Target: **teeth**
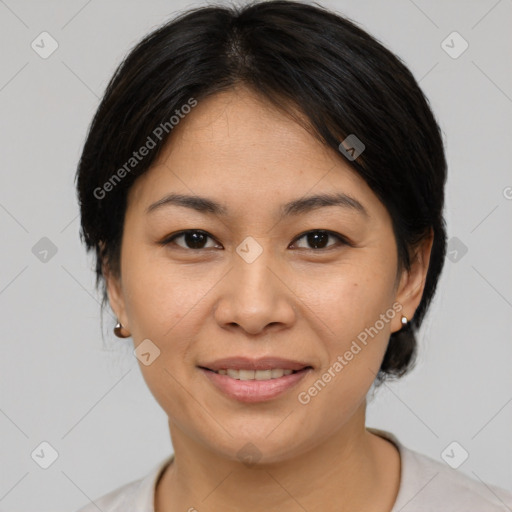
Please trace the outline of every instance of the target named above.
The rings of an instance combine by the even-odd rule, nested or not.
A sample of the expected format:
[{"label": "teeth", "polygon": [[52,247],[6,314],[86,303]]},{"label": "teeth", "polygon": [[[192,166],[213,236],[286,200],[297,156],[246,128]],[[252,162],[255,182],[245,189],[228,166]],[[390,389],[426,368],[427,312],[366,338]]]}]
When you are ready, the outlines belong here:
[{"label": "teeth", "polygon": [[253,370],[241,370],[243,369],[239,370],[239,379],[242,380],[254,380],[255,376],[255,371]]},{"label": "teeth", "polygon": [[268,369],[270,370],[259,370],[255,371],[255,380],[267,380],[271,379],[272,375],[272,370]]},{"label": "teeth", "polygon": [[226,375],[234,379],[241,380],[267,380],[274,379],[289,375],[293,373],[293,370],[289,369],[269,369],[265,370],[225,369],[221,369],[216,372],[221,375]]},{"label": "teeth", "polygon": [[240,379],[239,375],[239,371],[237,370],[231,369],[227,369],[227,375],[232,378],[236,379]]}]

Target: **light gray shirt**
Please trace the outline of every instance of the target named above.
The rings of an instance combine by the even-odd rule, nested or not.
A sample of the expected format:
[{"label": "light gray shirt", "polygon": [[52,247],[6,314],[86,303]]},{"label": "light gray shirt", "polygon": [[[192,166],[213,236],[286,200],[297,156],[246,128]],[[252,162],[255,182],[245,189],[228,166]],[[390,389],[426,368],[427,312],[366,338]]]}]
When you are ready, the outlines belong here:
[{"label": "light gray shirt", "polygon": [[[401,473],[399,491],[392,512],[512,512],[512,492],[475,480],[448,465],[441,460],[437,461],[403,446],[394,435],[382,430],[368,428],[369,431],[393,442],[399,450],[401,459]],[[110,512],[154,512],[155,489],[158,478],[175,456],[171,455],[156,465],[147,476],[127,484],[99,498],[76,512]]]}]

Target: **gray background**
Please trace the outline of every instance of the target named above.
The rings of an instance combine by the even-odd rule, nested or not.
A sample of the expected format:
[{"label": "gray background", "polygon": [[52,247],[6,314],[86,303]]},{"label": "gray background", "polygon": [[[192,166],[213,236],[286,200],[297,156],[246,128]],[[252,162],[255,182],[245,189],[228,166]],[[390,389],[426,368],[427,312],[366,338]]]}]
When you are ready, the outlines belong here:
[{"label": "gray background", "polygon": [[[131,350],[131,340],[118,340],[110,333],[113,317],[105,313],[105,347],[102,342],[98,298],[94,289],[92,259],[86,256],[78,237],[78,209],[73,185],[75,169],[87,129],[109,78],[122,57],[141,37],[181,9],[203,4],[183,1],[28,1],[0,0],[1,65],[0,70],[0,224],[1,228],[0,307],[2,334],[0,425],[0,511],[72,511],[113,488],[142,476],[172,451],[165,415],[148,391]],[[441,461],[441,452],[455,440],[470,454],[458,470],[478,479],[512,490],[512,270],[512,189],[510,123],[512,109],[511,36],[512,0],[446,1],[397,0],[382,2],[331,0],[322,3],[352,18],[405,60],[429,98],[444,133],[449,167],[446,215],[451,248],[435,301],[420,334],[421,346],[418,367],[399,383],[384,385],[368,408],[368,425],[390,430],[406,445]],[[42,469],[30,455],[45,440],[60,454],[48,469]],[[455,30],[470,44],[457,59],[448,55],[440,43]],[[52,55],[44,60],[30,45],[46,30],[60,45]],[[46,236],[58,251],[43,253],[48,241],[38,242]],[[448,44],[461,49],[458,41]]]}]

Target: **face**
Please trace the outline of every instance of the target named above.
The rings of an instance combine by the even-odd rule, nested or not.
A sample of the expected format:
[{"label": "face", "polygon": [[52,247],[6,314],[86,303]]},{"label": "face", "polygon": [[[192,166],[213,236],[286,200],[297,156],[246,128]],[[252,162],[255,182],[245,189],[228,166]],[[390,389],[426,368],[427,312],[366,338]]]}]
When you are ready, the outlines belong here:
[{"label": "face", "polygon": [[430,247],[426,247],[426,260],[414,272],[397,275],[397,254],[390,216],[366,183],[350,168],[343,156],[324,146],[300,125],[244,88],[203,99],[176,127],[157,163],[130,188],[121,249],[121,276],[107,279],[110,303],[143,356],[139,365],[147,385],[168,416],[172,430],[233,461],[252,443],[264,461],[278,461],[302,453],[358,420],[364,411],[365,396],[377,374],[391,333],[400,329],[401,313],[411,318],[421,297]]}]

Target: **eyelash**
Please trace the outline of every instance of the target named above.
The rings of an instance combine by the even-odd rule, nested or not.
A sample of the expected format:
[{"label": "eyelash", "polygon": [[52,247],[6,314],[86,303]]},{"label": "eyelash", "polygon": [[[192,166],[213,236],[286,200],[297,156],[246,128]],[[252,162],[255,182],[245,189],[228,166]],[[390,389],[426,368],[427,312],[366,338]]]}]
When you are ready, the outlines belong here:
[{"label": "eyelash", "polygon": [[[316,233],[320,233],[325,234],[338,240],[338,244],[329,245],[325,248],[316,249],[314,248],[301,248],[302,250],[306,250],[316,252],[326,251],[340,245],[352,245],[345,237],[337,233],[328,230],[318,229],[316,230],[309,230],[297,236],[292,243],[294,243],[309,234]],[[178,232],[166,238],[159,243],[163,246],[167,246],[174,242],[178,238],[190,233],[199,233],[204,235],[213,240],[216,240],[205,231],[198,229],[191,229]],[[184,247],[177,245],[181,249],[198,252],[204,250],[205,248],[195,249]],[[212,249],[211,247],[206,249]]]}]

